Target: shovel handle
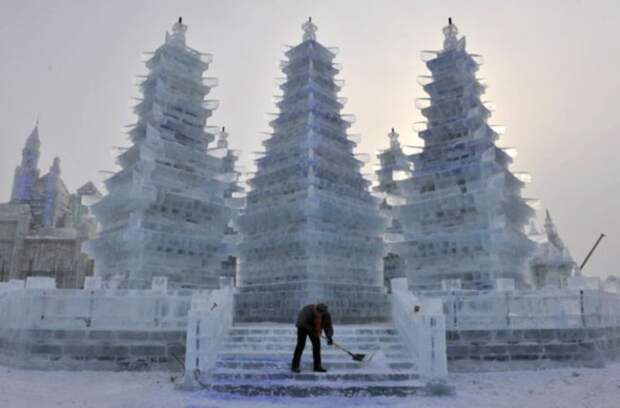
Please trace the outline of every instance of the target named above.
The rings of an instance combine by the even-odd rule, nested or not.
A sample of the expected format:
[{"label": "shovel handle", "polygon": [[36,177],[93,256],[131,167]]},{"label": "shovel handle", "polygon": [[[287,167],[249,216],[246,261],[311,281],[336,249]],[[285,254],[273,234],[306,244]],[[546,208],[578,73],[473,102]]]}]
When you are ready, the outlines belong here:
[{"label": "shovel handle", "polygon": [[[337,343],[332,340],[332,344],[337,348],[347,353],[352,356],[354,356],[354,354],[348,350],[341,346]],[[320,336],[326,339],[328,338],[324,335]]]}]

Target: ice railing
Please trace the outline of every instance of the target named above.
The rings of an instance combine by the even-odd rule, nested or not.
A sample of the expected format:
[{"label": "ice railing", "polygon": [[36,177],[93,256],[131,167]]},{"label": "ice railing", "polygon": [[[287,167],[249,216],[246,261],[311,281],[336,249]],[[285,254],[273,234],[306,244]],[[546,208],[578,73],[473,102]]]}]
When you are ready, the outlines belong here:
[{"label": "ice railing", "polygon": [[185,330],[192,291],[187,289],[175,290],[167,290],[167,279],[163,277],[155,277],[150,290],[104,289],[100,277],[86,277],[85,289],[57,289],[54,278],[38,277],[29,277],[26,281],[16,280],[0,283],[0,328],[6,329],[43,330],[141,330],[146,331]]},{"label": "ice railing", "polygon": [[223,276],[220,280],[220,288],[207,294],[198,294],[192,298],[192,304],[189,312],[186,345],[185,374],[185,381],[188,386],[207,378],[211,370],[215,367],[218,351],[228,331],[232,326],[233,318],[233,280]]},{"label": "ice railing", "polygon": [[446,329],[445,322],[445,317],[442,313],[440,299],[420,299],[408,290],[407,278],[396,278],[391,280],[392,293],[390,297],[393,322],[396,328],[405,341],[408,351],[411,353],[420,375],[429,378],[443,378],[447,376]]},{"label": "ice railing", "polygon": [[620,327],[620,294],[584,289],[586,290],[567,290],[515,292],[488,292],[475,295],[454,292],[444,297],[444,310],[446,314],[446,325],[448,330],[529,329],[597,328]]}]

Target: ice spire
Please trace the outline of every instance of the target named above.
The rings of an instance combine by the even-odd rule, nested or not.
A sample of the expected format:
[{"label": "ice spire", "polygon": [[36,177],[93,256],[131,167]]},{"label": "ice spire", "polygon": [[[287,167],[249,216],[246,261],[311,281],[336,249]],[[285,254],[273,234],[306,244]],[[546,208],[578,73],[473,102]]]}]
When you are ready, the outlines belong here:
[{"label": "ice spire", "polygon": [[444,50],[454,49],[458,43],[458,28],[452,22],[451,16],[448,20],[448,25],[443,28],[443,32],[445,37],[444,42]]},{"label": "ice spire", "polygon": [[60,169],[60,159],[59,157],[55,157],[53,161],[52,165],[50,168],[50,174],[59,175],[60,175],[61,170]]},{"label": "ice spire", "polygon": [[35,182],[38,177],[38,164],[40,156],[40,142],[38,126],[40,121],[36,120],[35,126],[28,137],[22,151],[22,157],[21,164],[16,169],[11,201],[20,202],[26,202],[31,199],[32,191]]},{"label": "ice spire", "polygon": [[565,247],[557,231],[557,229],[551,217],[548,209],[546,209],[545,212],[546,213],[545,218],[544,229],[547,236],[548,241],[550,242],[559,249],[563,249]]},{"label": "ice spire", "polygon": [[54,220],[55,216],[56,198],[57,188],[61,170],[60,169],[60,159],[56,156],[47,176],[47,182],[45,199],[43,217],[43,227],[53,227],[55,223]]},{"label": "ice spire", "polygon": [[39,132],[38,128],[39,124],[38,118],[33,129],[27,139],[24,151],[29,148],[31,148],[36,151],[37,155],[39,154],[40,142]]},{"label": "ice spire", "polygon": [[182,17],[179,17],[177,22],[172,26],[172,34],[166,33],[166,42],[167,42],[181,46],[185,46],[186,42],[185,36],[187,29],[187,25],[183,24]]},{"label": "ice spire", "polygon": [[228,148],[228,143],[227,139],[229,135],[225,127],[222,127],[221,130],[218,135],[217,147],[220,148]]},{"label": "ice spire", "polygon": [[308,21],[303,24],[302,28],[304,32],[303,37],[303,41],[314,40],[316,41],[316,32],[318,28],[312,21],[312,17],[309,17]]},{"label": "ice spire", "polygon": [[399,137],[399,135],[396,131],[395,133],[395,128],[391,128],[391,132],[388,135],[388,136],[390,140],[390,144],[391,148],[396,148],[400,147],[400,144],[398,139]]}]

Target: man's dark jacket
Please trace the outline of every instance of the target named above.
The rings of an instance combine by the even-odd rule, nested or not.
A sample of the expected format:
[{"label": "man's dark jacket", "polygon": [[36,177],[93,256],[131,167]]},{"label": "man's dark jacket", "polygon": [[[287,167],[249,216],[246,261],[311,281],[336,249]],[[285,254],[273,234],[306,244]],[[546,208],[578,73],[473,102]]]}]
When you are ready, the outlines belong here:
[{"label": "man's dark jacket", "polygon": [[324,331],[327,338],[333,338],[333,330],[331,316],[327,310],[321,314],[317,309],[317,305],[312,304],[303,307],[299,313],[296,325],[299,328],[303,328],[311,333],[315,333],[318,337],[321,333],[316,333],[315,322],[316,314],[320,313],[321,316],[321,329]]}]

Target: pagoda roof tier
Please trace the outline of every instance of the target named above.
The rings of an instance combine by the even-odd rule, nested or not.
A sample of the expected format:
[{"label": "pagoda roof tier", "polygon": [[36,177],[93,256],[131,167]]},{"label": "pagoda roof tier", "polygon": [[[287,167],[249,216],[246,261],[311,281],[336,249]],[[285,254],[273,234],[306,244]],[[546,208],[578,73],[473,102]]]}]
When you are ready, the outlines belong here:
[{"label": "pagoda roof tier", "polygon": [[435,81],[423,86],[424,91],[428,93],[433,99],[438,99],[442,97],[451,98],[457,98],[466,95],[472,95],[479,96],[485,93],[487,85],[479,82],[473,75],[472,78],[464,78],[461,80],[455,80],[454,77],[449,77],[436,81]]},{"label": "pagoda roof tier", "polygon": [[[140,161],[151,161],[157,154],[160,163],[180,169],[186,168],[191,170],[194,174],[198,169],[198,174],[210,178],[217,174],[223,160],[211,156],[203,154],[199,151],[191,154],[171,148],[164,153],[159,151],[158,147],[150,146],[146,142],[136,144],[131,147],[121,154],[123,162],[129,165],[122,167],[129,170],[132,166]],[[123,171],[118,171],[119,177],[122,177]],[[114,181],[115,176],[111,176],[108,180]],[[168,144],[177,145],[174,141]]]},{"label": "pagoda roof tier", "polygon": [[279,87],[283,92],[285,97],[287,97],[289,93],[298,91],[303,88],[312,88],[328,96],[332,96],[336,97],[337,93],[341,90],[344,85],[344,81],[336,80],[329,80],[323,77],[316,75],[304,74],[298,76],[295,78],[280,84]]},{"label": "pagoda roof tier", "polygon": [[152,103],[156,102],[171,109],[177,109],[183,111],[188,111],[193,112],[196,118],[203,114],[205,118],[210,116],[212,110],[216,109],[217,105],[210,107],[208,100],[203,100],[204,94],[197,93],[191,96],[183,93],[178,90],[172,90],[170,87],[161,85],[158,81],[158,85],[153,88],[153,92],[145,94],[144,98],[139,99],[142,103],[138,104],[134,110],[136,114],[141,114],[140,106],[146,104],[148,109]]},{"label": "pagoda roof tier", "polygon": [[312,149],[327,157],[329,155],[343,163],[349,164],[350,166],[359,168],[363,166],[364,162],[351,155],[352,144],[347,143],[343,143],[330,137],[317,135],[311,140],[304,140],[299,143],[295,143],[295,140],[274,144],[269,147],[269,154],[255,160],[256,164],[261,168],[277,163],[288,160],[288,157],[294,152],[308,151]]},{"label": "pagoda roof tier", "polygon": [[427,50],[421,52],[421,58],[431,72],[444,72],[448,70],[453,71],[459,71],[464,69],[471,70],[471,69],[476,70],[485,62],[481,55],[468,53],[463,46],[456,49],[437,51],[431,51]]},{"label": "pagoda roof tier", "polygon": [[160,64],[173,61],[177,64],[194,67],[198,70],[203,71],[207,70],[213,59],[212,54],[205,53],[201,53],[188,47],[178,47],[165,44],[152,53],[143,53],[146,55],[151,54],[152,56],[144,64],[150,69]]},{"label": "pagoda roof tier", "polygon": [[[241,249],[260,248],[265,247],[266,242],[271,247],[278,247],[288,245],[292,242],[304,242],[317,243],[321,242],[350,248],[367,250],[373,252],[382,252],[382,239],[378,232],[385,226],[380,226],[375,230],[371,229],[365,232],[365,234],[351,235],[349,230],[344,230],[341,225],[337,229],[333,224],[327,223],[302,221],[294,224],[275,224],[270,228],[251,235],[251,239],[247,240],[241,245]],[[376,213],[367,212],[368,219],[383,220]],[[313,221],[317,221],[321,214],[311,214],[307,217]]]},{"label": "pagoda roof tier", "polygon": [[311,109],[315,105],[317,110],[339,113],[343,106],[336,96],[323,93],[310,87],[306,87],[291,95],[288,95],[275,105],[283,112],[286,112]]},{"label": "pagoda roof tier", "polygon": [[296,163],[291,161],[278,167],[266,168],[247,182],[251,185],[258,188],[279,180],[291,177],[302,177],[301,174],[311,168],[314,170],[317,178],[337,179],[347,185],[363,188],[371,183],[361,176],[358,170],[340,166],[322,158],[318,155],[311,159],[299,155],[300,162]]},{"label": "pagoda roof tier", "polygon": [[333,113],[328,113],[311,110],[311,111],[294,115],[287,115],[282,119],[282,115],[270,122],[270,126],[274,129],[274,132],[282,131],[283,132],[289,132],[293,126],[294,127],[301,125],[307,125],[314,129],[319,129],[326,128],[334,132],[339,132],[344,136],[346,131],[351,125],[351,122],[344,119],[344,115]]},{"label": "pagoda roof tier", "polygon": [[496,192],[492,191],[485,192],[479,181],[476,187],[464,194],[443,195],[432,199],[426,199],[422,196],[419,200],[410,199],[406,204],[394,207],[394,212],[400,222],[410,230],[424,229],[429,230],[445,228],[450,226],[461,227],[489,222],[486,212],[492,208],[497,210],[502,209],[505,217],[513,223],[522,223],[522,218],[532,216],[533,209],[522,199],[516,199],[512,204],[506,204],[499,198],[495,196]]},{"label": "pagoda roof tier", "polygon": [[424,148],[436,145],[444,145],[456,144],[468,141],[479,139],[486,141],[492,141],[497,139],[500,134],[493,134],[494,130],[489,131],[486,118],[473,116],[475,117],[457,118],[448,122],[430,122],[426,128],[418,132],[418,137],[424,141]]},{"label": "pagoda roof tier", "polygon": [[[209,154],[205,154],[206,149],[199,149],[200,145],[189,147],[174,140],[167,139],[163,139],[156,137],[148,137],[139,141],[128,149],[124,151],[121,155],[138,156],[142,159],[147,159],[152,158],[157,154],[161,159],[166,158],[172,162],[177,162],[203,169],[209,174],[216,173],[221,165],[222,159],[213,156]],[[204,134],[212,137],[210,134]]]},{"label": "pagoda roof tier", "polygon": [[444,242],[453,243],[461,243],[470,246],[477,242],[500,246],[504,243],[508,243],[512,247],[515,243],[517,248],[531,246],[533,243],[521,232],[512,228],[505,228],[504,226],[493,223],[489,229],[486,225],[478,224],[463,230],[462,226],[456,225],[450,228],[439,228],[432,232],[418,230],[404,233],[402,241],[390,245],[394,247],[398,246],[402,248],[431,245],[439,247],[444,246]]},{"label": "pagoda roof tier", "polygon": [[336,57],[337,53],[329,48],[324,46],[318,42],[314,40],[307,40],[292,48],[285,52],[285,54],[289,59],[293,59],[298,58],[311,53],[317,57],[326,60],[331,61]]},{"label": "pagoda roof tier", "polygon": [[177,87],[181,93],[189,95],[194,95],[198,98],[203,98],[210,92],[213,87],[205,84],[202,78],[188,78],[175,75],[169,72],[164,71],[158,67],[156,70],[151,71],[150,75],[140,83],[140,87],[143,93],[149,93],[156,87],[162,84],[169,88]]},{"label": "pagoda roof tier", "polygon": [[[263,144],[269,151],[274,148],[282,144],[286,144],[291,140],[296,140],[298,138],[304,138],[311,142],[320,136],[344,148],[351,149],[357,145],[356,141],[352,140],[353,135],[347,135],[345,129],[333,126],[324,126],[324,121],[320,122],[311,118],[304,120],[297,119],[293,122],[290,121],[275,128],[270,138],[264,141]],[[297,142],[304,142],[302,140]]]},{"label": "pagoda roof tier", "polygon": [[157,145],[161,143],[168,148],[175,148],[186,149],[189,155],[189,150],[195,150],[202,153],[206,152],[208,143],[213,140],[213,135],[205,132],[200,128],[189,126],[171,121],[167,121],[161,122],[155,119],[151,113],[142,117],[136,128],[129,132],[129,136],[134,143],[139,143],[143,142]]},{"label": "pagoda roof tier", "polygon": [[[284,195],[289,200],[293,200],[302,199],[308,196],[310,186],[316,187],[308,178],[295,178],[293,179],[288,179],[277,185],[266,186],[259,190],[253,190],[249,191],[247,197],[248,203],[253,204],[245,209],[246,213],[260,205],[269,206],[274,202],[282,200]],[[374,197],[367,191],[354,191],[354,195],[358,200],[349,200],[351,194],[347,195],[343,192],[335,194],[347,200],[348,206],[353,206],[358,205],[364,207],[372,206],[378,203],[378,199]],[[319,188],[314,188],[314,194],[318,194],[321,192]],[[325,194],[334,194],[330,191]]]},{"label": "pagoda roof tier", "polygon": [[306,55],[306,56],[289,60],[282,69],[282,72],[286,74],[289,78],[295,76],[301,72],[313,71],[317,74],[319,74],[329,78],[332,78],[339,73],[339,69],[335,67],[331,60],[322,60],[312,55]]},{"label": "pagoda roof tier", "polygon": [[463,103],[453,103],[446,101],[445,102],[441,102],[420,110],[421,114],[427,118],[431,125],[435,122],[449,122],[463,118],[468,118],[477,117],[486,120],[491,116],[491,111],[488,109],[480,102],[470,105]]},{"label": "pagoda roof tier", "polygon": [[249,183],[256,186],[268,183],[268,179],[277,178],[286,179],[290,177],[299,177],[302,172],[307,171],[310,167],[330,169],[337,171],[348,178],[361,177],[359,174],[360,163],[357,163],[352,166],[345,164],[339,165],[330,163],[333,159],[329,159],[322,158],[320,153],[316,153],[315,158],[310,158],[308,154],[309,150],[304,151],[290,152],[290,155],[285,159],[269,165],[262,165],[260,173],[249,180]]},{"label": "pagoda roof tier", "polygon": [[331,222],[334,226],[363,227],[369,231],[380,231],[386,225],[386,220],[375,213],[373,209],[368,206],[346,206],[345,200],[340,197],[338,201],[331,195],[315,192],[313,196],[296,201],[275,202],[268,205],[255,207],[251,212],[246,212],[237,220],[237,224],[243,227],[246,234],[252,235],[258,233],[263,233],[264,228],[268,226],[273,229],[279,226],[286,229],[307,219],[308,216],[319,217],[326,222]]}]

